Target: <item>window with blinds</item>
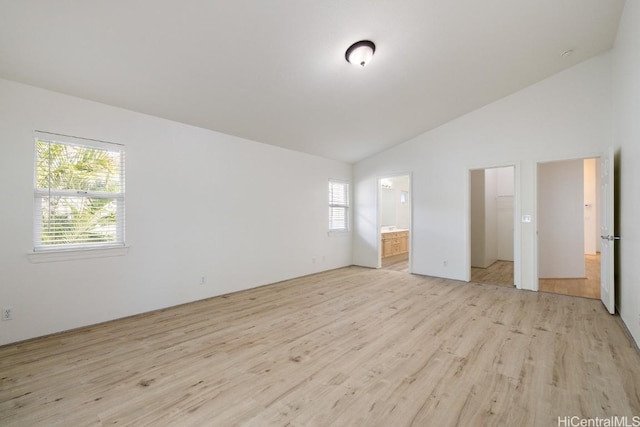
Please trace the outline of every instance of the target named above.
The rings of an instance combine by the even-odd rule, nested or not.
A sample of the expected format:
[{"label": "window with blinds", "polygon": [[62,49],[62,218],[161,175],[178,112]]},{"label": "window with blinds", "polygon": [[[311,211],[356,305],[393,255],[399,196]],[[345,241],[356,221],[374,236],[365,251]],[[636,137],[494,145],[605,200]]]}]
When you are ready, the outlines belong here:
[{"label": "window with blinds", "polygon": [[41,132],[36,132],[35,137],[36,150],[34,204],[34,251],[58,249],[73,249],[120,246],[124,246],[124,215],[125,209],[124,166],[125,154],[123,145]]},{"label": "window with blinds", "polygon": [[349,185],[348,183],[334,180],[329,180],[329,231],[348,231]]}]

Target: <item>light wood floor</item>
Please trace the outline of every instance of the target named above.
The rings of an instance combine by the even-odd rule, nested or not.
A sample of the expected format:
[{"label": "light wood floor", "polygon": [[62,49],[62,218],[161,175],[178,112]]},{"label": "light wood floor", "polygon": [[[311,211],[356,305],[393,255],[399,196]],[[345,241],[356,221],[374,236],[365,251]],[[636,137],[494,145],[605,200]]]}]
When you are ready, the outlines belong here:
[{"label": "light wood floor", "polygon": [[381,268],[396,271],[408,273],[409,271],[409,253],[403,254],[382,258],[381,263]]},{"label": "light wood floor", "polygon": [[495,262],[487,268],[483,268],[471,267],[471,282],[496,285],[501,286],[514,287],[514,269],[513,262],[500,260]]},{"label": "light wood floor", "polygon": [[106,425],[139,426],[455,426],[557,426],[557,416],[603,417],[640,415],[640,356],[615,316],[609,315],[599,301],[411,275],[387,270],[350,267],[57,335],[0,348],[0,426],[91,426]]},{"label": "light wood floor", "polygon": [[539,290],[541,291],[589,298],[600,299],[600,254],[594,255],[585,255],[585,262],[586,278],[562,279],[539,279]]}]

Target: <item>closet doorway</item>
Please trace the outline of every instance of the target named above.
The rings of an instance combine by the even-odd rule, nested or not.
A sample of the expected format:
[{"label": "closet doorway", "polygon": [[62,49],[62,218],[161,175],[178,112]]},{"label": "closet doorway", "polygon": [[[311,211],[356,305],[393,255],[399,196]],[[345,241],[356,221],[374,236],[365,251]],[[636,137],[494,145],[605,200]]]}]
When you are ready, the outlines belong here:
[{"label": "closet doorway", "polygon": [[409,175],[382,177],[378,182],[379,244],[379,266],[384,269],[410,273],[410,256],[411,204],[411,183]]},{"label": "closet doorway", "polygon": [[515,286],[514,273],[514,232],[515,218],[514,214],[515,178],[515,166],[470,170],[470,276],[471,282],[511,287]]}]

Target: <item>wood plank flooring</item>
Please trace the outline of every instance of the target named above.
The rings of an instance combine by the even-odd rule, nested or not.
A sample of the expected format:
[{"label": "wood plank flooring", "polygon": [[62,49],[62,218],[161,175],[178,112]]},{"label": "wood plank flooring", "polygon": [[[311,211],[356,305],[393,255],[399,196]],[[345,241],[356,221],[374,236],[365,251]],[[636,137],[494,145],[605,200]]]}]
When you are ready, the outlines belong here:
[{"label": "wood plank flooring", "polygon": [[476,283],[491,284],[501,286],[514,287],[514,267],[513,262],[498,260],[488,267],[486,268],[471,267],[471,281]]},{"label": "wood plank flooring", "polygon": [[589,298],[600,299],[600,254],[591,255],[585,254],[585,266],[586,278],[555,279],[551,278],[543,279],[539,279],[539,290],[541,291]]},{"label": "wood plank flooring", "polygon": [[381,263],[381,268],[389,270],[398,271],[408,273],[409,271],[409,253],[403,254],[382,258]]},{"label": "wood plank flooring", "polygon": [[609,315],[599,301],[411,275],[394,271],[349,267],[285,282],[0,348],[0,425],[5,426],[301,426],[557,426],[557,416],[603,417],[640,415],[640,356],[615,316]]}]

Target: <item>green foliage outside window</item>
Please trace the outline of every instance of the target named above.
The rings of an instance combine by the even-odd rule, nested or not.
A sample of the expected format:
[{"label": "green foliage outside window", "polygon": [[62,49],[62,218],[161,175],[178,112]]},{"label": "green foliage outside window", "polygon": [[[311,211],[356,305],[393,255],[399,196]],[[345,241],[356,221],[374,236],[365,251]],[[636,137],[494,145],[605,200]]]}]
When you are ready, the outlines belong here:
[{"label": "green foliage outside window", "polygon": [[121,167],[122,152],[37,139],[36,196],[41,202],[40,239],[35,246],[62,245],[88,245],[119,241],[118,209],[123,207]]}]

